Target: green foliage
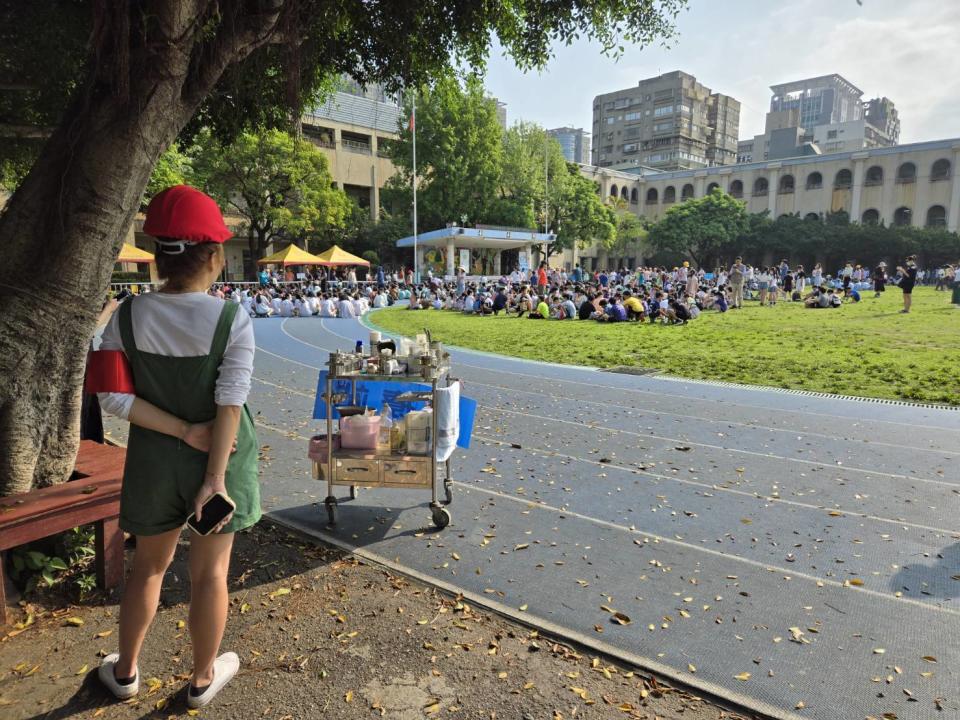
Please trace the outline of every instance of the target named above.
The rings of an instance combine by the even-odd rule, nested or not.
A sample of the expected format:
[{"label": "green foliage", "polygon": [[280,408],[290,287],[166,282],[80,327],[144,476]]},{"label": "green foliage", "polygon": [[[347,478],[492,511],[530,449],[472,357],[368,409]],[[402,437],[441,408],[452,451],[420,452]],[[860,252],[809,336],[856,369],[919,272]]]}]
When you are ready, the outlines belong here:
[{"label": "green foliage", "polygon": [[[421,227],[432,229],[443,226],[448,222],[503,222],[499,217],[490,217],[491,200],[498,195],[504,149],[502,129],[497,119],[495,101],[485,96],[482,83],[477,76],[468,75],[462,84],[454,74],[446,74],[433,84],[418,91],[416,112],[418,217]],[[391,143],[388,152],[398,172],[389,182],[384,192],[386,204],[405,208],[412,206],[412,181],[413,175],[412,132],[407,122],[412,112],[412,96],[404,105],[398,141]]]},{"label": "green foliage", "polygon": [[[448,222],[481,223],[542,230],[547,226],[558,238],[550,245],[550,253],[596,241],[607,244],[614,240],[616,220],[613,213],[600,202],[596,184],[579,173],[576,165],[565,162],[559,143],[536,124],[518,123],[504,132],[497,121],[494,101],[485,96],[480,79],[470,75],[462,83],[450,74],[417,95],[418,228],[426,230],[444,226]],[[412,134],[406,122],[413,105],[408,101],[398,139],[388,150],[398,171],[383,193],[386,204],[404,213],[412,212]]]},{"label": "green foliage", "polygon": [[687,200],[670,208],[662,219],[650,228],[649,239],[656,251],[688,256],[701,266],[721,256],[748,228],[746,205],[720,190],[716,190],[701,198]]},{"label": "green foliage", "polygon": [[154,167],[143,198],[143,205],[147,204],[152,196],[171,186],[188,183],[194,174],[192,158],[180,150],[179,146],[175,143],[162,154]]},{"label": "green foliage", "polygon": [[205,131],[190,152],[193,159],[193,181],[214,197],[222,207],[244,218],[253,260],[263,258],[266,247],[275,239],[283,237],[292,241],[315,237],[344,223],[353,206],[342,191],[333,187],[325,155],[314,144],[278,130],[262,130],[255,133],[243,133],[232,143],[223,145]]},{"label": "green foliage", "polygon": [[75,576],[75,584],[83,595],[90,590],[86,587],[90,582],[87,575],[82,572],[95,555],[94,544],[95,535],[92,526],[82,526],[69,530],[54,538],[49,538],[14,549],[11,554],[12,578],[24,587],[25,592],[31,592],[41,584],[46,587],[51,587],[56,584],[66,575]]},{"label": "green foliage", "polygon": [[672,375],[850,395],[960,404],[960,348],[954,339],[960,335],[960,312],[949,304],[949,294],[924,287],[915,289],[912,313],[900,316],[901,293],[893,287],[876,301],[865,292],[863,301],[833,310],[808,310],[800,303],[782,302],[771,308],[749,301],[743,309],[726,313],[706,312],[686,327],[628,323],[610,325],[588,321],[539,322],[534,332],[513,317],[479,317],[444,311],[409,312],[401,308],[378,311],[371,318],[378,327],[411,336],[428,328],[434,338],[447,344],[545,361],[605,367],[621,365],[660,369]]}]

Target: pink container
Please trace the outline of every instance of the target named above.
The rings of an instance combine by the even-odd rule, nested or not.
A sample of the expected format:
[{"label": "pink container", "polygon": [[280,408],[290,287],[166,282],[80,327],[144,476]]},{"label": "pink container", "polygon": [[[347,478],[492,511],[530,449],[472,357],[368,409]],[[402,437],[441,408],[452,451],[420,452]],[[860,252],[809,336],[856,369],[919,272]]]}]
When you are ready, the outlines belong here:
[{"label": "pink container", "polygon": [[368,449],[372,450],[377,448],[380,422],[380,415],[356,415],[348,417],[341,417],[340,422],[340,432],[341,446],[346,449]]},{"label": "pink container", "polygon": [[[327,436],[323,435],[316,435],[309,440],[308,458],[315,462],[326,463],[328,450],[327,441]],[[333,435],[333,449],[336,450],[340,448],[340,435]]]}]

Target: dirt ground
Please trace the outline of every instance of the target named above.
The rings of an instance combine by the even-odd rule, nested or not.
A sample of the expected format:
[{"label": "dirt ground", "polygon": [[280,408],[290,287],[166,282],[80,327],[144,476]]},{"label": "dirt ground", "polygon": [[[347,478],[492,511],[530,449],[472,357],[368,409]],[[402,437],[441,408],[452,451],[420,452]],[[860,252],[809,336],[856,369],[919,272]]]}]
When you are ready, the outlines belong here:
[{"label": "dirt ground", "polygon": [[231,610],[223,647],[241,655],[241,672],[212,705],[199,712],[186,710],[185,690],[191,666],[189,638],[184,627],[188,591],[184,547],[180,548],[163,590],[160,609],[141,658],[141,690],[137,699],[119,704],[100,687],[95,674],[101,657],[115,650],[117,596],[95,596],[81,605],[60,606],[53,596],[23,607],[16,620],[23,623],[31,612],[33,621],[22,629],[5,627],[0,644],[0,716],[6,720],[74,718],[166,718],[191,715],[215,719],[386,718],[400,720],[431,718],[566,720],[572,718],[625,718],[707,720],[741,717],[635,671],[593,656],[376,567],[363,565],[335,550],[310,544],[264,522],[256,528],[238,536],[230,582]]}]

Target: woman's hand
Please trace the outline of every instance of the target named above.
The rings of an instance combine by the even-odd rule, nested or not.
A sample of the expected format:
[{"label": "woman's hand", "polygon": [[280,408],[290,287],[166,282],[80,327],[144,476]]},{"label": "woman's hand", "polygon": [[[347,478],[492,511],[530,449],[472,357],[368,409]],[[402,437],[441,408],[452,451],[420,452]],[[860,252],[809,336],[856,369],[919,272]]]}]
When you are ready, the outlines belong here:
[{"label": "woman's hand", "polygon": [[[204,481],[194,499],[194,514],[198,522],[201,521],[203,504],[216,493],[221,493],[226,496],[229,497],[225,487],[225,476],[213,474],[209,472],[205,474]],[[218,533],[233,518],[233,512],[231,512],[212,530],[210,534]]]},{"label": "woman's hand", "polygon": [[[191,447],[201,452],[208,453],[212,442],[213,427],[214,423],[213,420],[205,423],[189,424],[181,439]],[[234,439],[231,452],[236,452],[237,447],[236,443],[236,439]]]}]

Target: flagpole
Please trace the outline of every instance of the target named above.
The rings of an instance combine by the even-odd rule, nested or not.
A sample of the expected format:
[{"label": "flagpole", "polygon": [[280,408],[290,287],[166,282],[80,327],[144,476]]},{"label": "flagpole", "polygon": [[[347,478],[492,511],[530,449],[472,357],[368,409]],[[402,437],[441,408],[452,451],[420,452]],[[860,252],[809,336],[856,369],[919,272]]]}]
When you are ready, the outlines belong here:
[{"label": "flagpole", "polygon": [[414,251],[414,281],[416,284],[419,280],[418,253],[418,237],[417,214],[417,180],[416,157],[416,122],[415,118],[416,108],[415,102],[416,98],[415,92],[412,99],[412,113],[410,122],[412,133],[413,163],[412,162],[413,172],[412,188],[413,192],[413,221]]}]

